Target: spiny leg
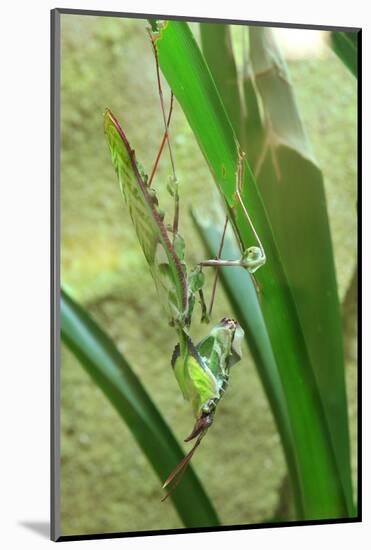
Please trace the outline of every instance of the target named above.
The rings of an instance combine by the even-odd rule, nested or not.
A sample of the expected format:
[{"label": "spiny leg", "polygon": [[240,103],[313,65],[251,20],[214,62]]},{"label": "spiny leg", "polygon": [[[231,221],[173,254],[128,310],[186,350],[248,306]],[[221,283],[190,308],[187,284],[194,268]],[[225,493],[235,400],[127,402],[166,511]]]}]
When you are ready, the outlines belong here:
[{"label": "spiny leg", "polygon": [[170,140],[170,136],[167,124],[164,103],[160,74],[157,49],[149,30],[148,30],[155,58],[156,72],[159,96],[164,125],[167,143],[168,143],[169,154],[172,167],[173,175],[175,181],[177,180],[176,176],[174,159],[173,157],[171,144]]},{"label": "spiny leg", "polygon": [[[161,82],[160,75],[157,51],[155,45],[152,40],[152,42],[155,55],[156,69],[157,78],[160,100],[163,117],[165,128],[165,134],[168,145],[169,154],[171,162],[173,174],[172,179],[173,179],[174,205],[173,232],[173,237],[174,239],[178,232],[179,220],[179,198],[176,172],[169,132],[169,126],[166,120]],[[174,96],[171,90],[171,110],[172,112],[173,100]]]},{"label": "spiny leg", "polygon": [[[244,268],[248,270],[253,282],[256,291],[260,300],[260,286],[255,277],[252,271],[250,271],[249,265],[249,261],[243,259],[236,260],[224,260],[216,259],[206,260],[199,263],[200,266],[205,267],[212,267],[216,268],[225,267],[240,267]],[[254,267],[253,269],[255,270],[258,268]],[[262,263],[259,264],[262,265]]]},{"label": "spiny leg", "polygon": [[[157,169],[158,163],[162,154],[166,140],[167,140],[167,132],[165,131],[163,135],[161,143],[152,169],[151,174],[148,180],[147,185],[150,187],[154,176]],[[171,90],[170,106],[167,121],[167,128],[169,128],[173,107],[173,102],[174,96],[172,91]]]},{"label": "spiny leg", "polygon": [[203,267],[213,267],[217,268],[222,267],[245,267],[241,259],[237,260],[225,260],[217,259],[213,258],[215,259],[206,260],[199,262],[198,266],[199,265]]},{"label": "spiny leg", "polygon": [[[217,284],[219,276],[219,272],[218,268],[215,272],[215,274],[213,284],[211,297],[209,307],[208,315],[211,317],[214,302]],[[221,240],[218,252],[217,257],[216,259],[220,259],[222,252],[224,244],[225,236],[228,223],[228,216],[226,216],[226,218],[224,226]]]},{"label": "spiny leg", "polygon": [[149,34],[154,52],[156,68],[156,72],[158,88],[163,119],[165,130],[165,134],[168,145],[169,154],[172,167],[173,175],[174,208],[173,231],[174,236],[178,233],[179,217],[179,198],[178,191],[177,178],[175,168],[175,164],[172,149],[170,138],[169,128],[166,119],[163,95],[161,83],[160,73],[157,49],[149,30]]}]

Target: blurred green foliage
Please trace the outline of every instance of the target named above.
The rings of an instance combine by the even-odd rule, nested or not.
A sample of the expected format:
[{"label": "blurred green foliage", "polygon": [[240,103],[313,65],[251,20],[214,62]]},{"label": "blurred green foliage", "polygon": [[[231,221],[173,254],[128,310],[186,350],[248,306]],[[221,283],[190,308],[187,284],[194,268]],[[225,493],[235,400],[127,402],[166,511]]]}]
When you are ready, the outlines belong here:
[{"label": "blurred green foliage", "polygon": [[[115,180],[102,129],[103,109],[110,107],[122,123],[142,163],[150,171],[162,134],[161,114],[155,79],[155,67],[144,21],[62,15],[62,36],[61,115],[62,119],[61,183],[61,266],[63,283],[72,295],[83,303],[114,340],[135,368],[137,374],[180,441],[189,428],[189,412],[178,391],[170,369],[170,352],[174,337],[163,316],[150,275]],[[160,506],[161,492],[158,481],[127,428],[69,351],[63,347],[61,377],[62,419],[61,460],[61,534],[177,528],[182,526],[169,500]],[[232,373],[231,386],[221,405],[217,420],[203,448],[192,460],[224,524],[261,522],[272,515],[277,504],[277,492],[285,471],[281,448],[266,400],[249,355],[246,349],[243,362]],[[322,58],[288,62],[300,108],[315,154],[324,173],[340,296],[344,296],[355,266],[356,221],[355,217],[356,91],[354,80],[329,48]],[[187,237],[187,261],[191,265],[202,259],[203,249],[188,213],[196,195],[199,206],[209,204],[217,196],[213,182],[180,109],[176,106],[171,127],[181,195],[182,214],[180,232]],[[172,211],[172,200],[163,190],[170,167],[165,156],[161,161],[154,185],[159,190],[161,208]],[[351,356],[347,369],[353,451],[355,442],[355,361]],[[231,315],[230,307],[219,290],[213,318]],[[245,383],[247,369],[249,373],[249,385]],[[245,453],[250,448],[249,461]]]}]

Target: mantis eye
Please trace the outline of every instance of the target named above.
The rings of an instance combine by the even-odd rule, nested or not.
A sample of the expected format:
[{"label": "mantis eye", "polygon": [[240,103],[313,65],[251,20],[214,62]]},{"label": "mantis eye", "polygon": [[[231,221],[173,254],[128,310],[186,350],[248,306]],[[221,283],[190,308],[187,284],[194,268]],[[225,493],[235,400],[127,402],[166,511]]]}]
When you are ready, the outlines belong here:
[{"label": "mantis eye", "polygon": [[219,325],[224,326],[229,329],[234,331],[236,328],[238,324],[234,319],[228,318],[224,318],[220,321]]},{"label": "mantis eye", "polygon": [[250,273],[254,273],[257,269],[265,263],[265,256],[263,251],[261,248],[254,246],[250,246],[244,253],[241,259],[241,263]]},{"label": "mantis eye", "polygon": [[255,246],[254,246],[247,248],[247,258],[254,261],[258,260],[262,257],[262,253],[260,248]]}]

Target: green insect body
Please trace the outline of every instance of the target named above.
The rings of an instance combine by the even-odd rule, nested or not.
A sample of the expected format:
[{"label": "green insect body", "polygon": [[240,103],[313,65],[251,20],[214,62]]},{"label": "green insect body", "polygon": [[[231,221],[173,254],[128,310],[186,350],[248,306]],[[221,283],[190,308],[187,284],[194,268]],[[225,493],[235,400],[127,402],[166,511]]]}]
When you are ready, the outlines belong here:
[{"label": "green insect body", "polygon": [[208,335],[195,346],[186,334],[183,340],[185,343],[183,351],[180,344],[175,347],[171,362],[175,376],[183,394],[184,399],[190,402],[196,422],[191,434],[185,439],[188,441],[194,438],[202,431],[211,425],[216,407],[225,392],[228,383],[230,368],[241,359],[241,346],[244,335],[242,328],[232,319],[224,318],[212,329]]},{"label": "green insect body", "polygon": [[164,489],[173,483],[163,500],[167,499],[175,489],[192,457],[207,432],[213,421],[216,408],[228,385],[230,368],[241,359],[241,346],[244,335],[243,331],[235,320],[224,318],[210,331],[209,335],[194,346],[190,338],[186,335],[175,348],[172,357],[172,365],[179,385],[186,400],[190,401],[196,421],[192,431],[185,441],[197,438],[192,448],[180,463],[170,473],[163,486]]},{"label": "green insect body", "polygon": [[[204,281],[201,263],[188,273],[184,258],[184,241],[178,232],[171,231],[164,223],[164,217],[159,208],[158,200],[154,191],[148,184],[148,178],[135,159],[135,154],[117,120],[110,110],[105,110],[104,125],[113,164],[139,241],[158,291],[168,315],[169,322],[176,330],[179,342],[174,350],[171,363],[179,386],[185,399],[190,402],[195,419],[195,423],[191,433],[185,441],[198,437],[194,446],[179,465],[171,473],[165,483],[164,488],[180,473],[184,471],[194,452],[213,421],[216,407],[227,387],[230,369],[241,357],[241,344],[244,334],[237,322],[231,319],[224,319],[211,330],[208,335],[195,346],[188,334],[197,293],[201,292]],[[172,492],[178,482],[177,478],[165,498]],[[203,319],[208,317],[203,310]]]}]

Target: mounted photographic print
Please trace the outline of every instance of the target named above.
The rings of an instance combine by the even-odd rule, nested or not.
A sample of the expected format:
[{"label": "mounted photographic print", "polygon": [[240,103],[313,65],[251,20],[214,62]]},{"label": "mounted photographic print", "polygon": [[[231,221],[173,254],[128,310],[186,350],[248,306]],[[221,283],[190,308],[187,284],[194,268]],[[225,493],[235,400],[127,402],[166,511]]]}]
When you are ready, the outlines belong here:
[{"label": "mounted photographic print", "polygon": [[57,9],[52,11],[52,461],[52,539],[60,540],[191,532],[360,520],[357,432],[359,375],[357,365],[357,139],[360,30],[264,23]]}]

